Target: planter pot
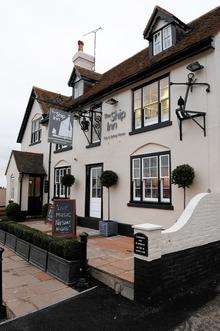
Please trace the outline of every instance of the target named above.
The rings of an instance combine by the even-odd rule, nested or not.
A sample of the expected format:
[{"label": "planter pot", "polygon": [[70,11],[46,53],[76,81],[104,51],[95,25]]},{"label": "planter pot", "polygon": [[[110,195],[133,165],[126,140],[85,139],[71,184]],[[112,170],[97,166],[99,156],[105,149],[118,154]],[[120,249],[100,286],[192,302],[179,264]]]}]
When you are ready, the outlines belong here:
[{"label": "planter pot", "polygon": [[16,249],[16,245],[17,237],[9,233],[6,233],[6,236],[5,245],[10,248],[14,250]]},{"label": "planter pot", "polygon": [[4,246],[6,237],[6,232],[2,230],[0,230],[0,244],[1,242]]},{"label": "planter pot", "polygon": [[58,256],[51,253],[48,253],[48,257],[47,272],[48,273],[66,284],[70,285],[74,283],[79,277],[80,267],[80,262],[79,260],[71,261],[66,260]]},{"label": "planter pot", "polygon": [[113,236],[117,235],[118,233],[118,223],[114,221],[108,220],[110,221],[101,220],[103,221],[99,221],[99,230],[101,235],[106,237]]},{"label": "planter pot", "polygon": [[30,246],[29,261],[29,262],[43,270],[46,271],[47,265],[47,258],[48,252],[36,246],[31,244]]},{"label": "planter pot", "polygon": [[17,254],[23,258],[28,261],[29,257],[30,248],[30,244],[27,242],[21,239],[17,238],[16,251]]}]

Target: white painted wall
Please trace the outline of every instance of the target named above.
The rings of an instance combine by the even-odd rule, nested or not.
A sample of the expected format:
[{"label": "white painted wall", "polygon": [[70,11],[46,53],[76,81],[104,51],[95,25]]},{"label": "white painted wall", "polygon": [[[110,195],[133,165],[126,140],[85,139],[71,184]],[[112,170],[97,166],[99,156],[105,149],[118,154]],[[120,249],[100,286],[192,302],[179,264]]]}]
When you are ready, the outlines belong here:
[{"label": "white painted wall", "polygon": [[10,162],[8,166],[6,177],[7,184],[6,193],[6,205],[8,205],[8,204],[11,199],[10,192],[11,192],[10,187],[10,182],[11,176],[14,176],[14,202],[19,203],[20,203],[19,198],[20,200],[20,186],[19,175],[14,157],[13,154],[10,161]]},{"label": "white painted wall", "polygon": [[[74,122],[73,150],[56,154],[52,153],[50,194],[52,199],[54,187],[54,167],[64,164],[71,165],[71,172],[76,178],[76,182],[71,190],[71,197],[76,198],[77,212],[79,216],[85,216],[85,170],[87,164],[103,163],[105,170],[109,169],[115,171],[119,177],[118,185],[111,189],[111,218],[120,222],[132,224],[137,224],[149,222],[159,224],[166,228],[175,223],[183,209],[183,191],[172,184],[172,202],[175,210],[166,210],[130,207],[126,206],[130,199],[130,156],[167,150],[171,150],[171,169],[182,163],[189,163],[195,170],[196,175],[194,183],[191,188],[187,190],[187,201],[200,192],[205,192],[209,189],[213,192],[220,192],[220,153],[219,149],[220,133],[220,101],[218,95],[220,83],[220,33],[215,39],[215,51],[209,51],[174,66],[162,72],[158,76],[170,72],[170,80],[174,82],[185,82],[188,74],[186,66],[193,61],[198,61],[205,67],[200,73],[196,73],[199,82],[208,82],[211,86],[211,91],[208,95],[203,87],[195,87],[192,94],[190,92],[187,109],[207,112],[207,137],[204,139],[203,132],[191,121],[186,121],[183,125],[183,141],[179,141],[179,131],[175,111],[177,107],[177,101],[180,95],[185,96],[185,86],[172,86],[170,91],[171,105],[171,114],[172,126],[130,136],[132,113],[132,95],[131,88],[151,80],[157,76],[147,77],[139,83],[123,89],[107,97],[114,97],[118,102],[116,106],[112,106],[105,103],[106,99],[103,100],[102,146],[86,149],[87,141],[77,121]],[[42,127],[42,140],[40,144],[30,146],[31,132],[31,120],[36,116],[41,116],[41,110],[39,104],[35,101],[27,126],[22,143],[22,150],[44,153],[44,166],[47,173],[48,165],[49,145],[47,141],[47,127]],[[107,119],[105,115],[113,111],[121,111],[126,113],[124,120],[118,124],[118,129],[110,134],[107,130]],[[104,218],[107,217],[107,192],[104,187]],[[44,203],[48,197],[44,193]]]},{"label": "white painted wall", "polygon": [[201,193],[192,198],[188,205],[175,224],[168,229],[163,231],[160,226],[153,224],[143,224],[134,226],[135,233],[142,233],[146,235],[148,239],[148,257],[135,254],[135,257],[144,260],[149,261],[160,258],[163,255],[204,245],[220,240],[220,193]]}]

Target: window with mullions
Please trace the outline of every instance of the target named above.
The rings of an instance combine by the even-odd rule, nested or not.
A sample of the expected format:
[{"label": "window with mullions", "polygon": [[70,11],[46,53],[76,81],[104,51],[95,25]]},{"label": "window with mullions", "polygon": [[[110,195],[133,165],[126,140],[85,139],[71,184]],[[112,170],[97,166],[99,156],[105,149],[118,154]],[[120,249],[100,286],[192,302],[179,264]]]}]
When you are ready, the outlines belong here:
[{"label": "window with mullions", "polygon": [[169,77],[165,77],[138,89],[134,90],[133,94],[134,106],[133,115],[134,119],[133,124],[133,129],[136,130],[141,128],[166,122],[168,122],[170,118],[169,103]]},{"label": "window with mullions", "polygon": [[132,201],[136,201],[150,203],[171,203],[170,171],[170,153],[158,153],[156,154],[145,155],[134,157],[132,159],[132,190],[131,195]]},{"label": "window with mullions", "polygon": [[70,195],[70,187],[67,187],[67,190],[61,183],[61,178],[66,174],[70,174],[71,172],[71,168],[69,167],[61,167],[59,168],[55,168],[54,181],[54,193],[55,197],[63,197],[61,198],[69,197]]},{"label": "window with mullions", "polygon": [[165,50],[172,46],[172,30],[171,25],[168,25],[156,32],[153,36],[153,54],[156,55],[164,50]]},{"label": "window with mullions", "polygon": [[41,131],[40,124],[41,118],[37,118],[39,119],[32,120],[31,137],[31,144],[38,143],[40,142],[41,138]]}]

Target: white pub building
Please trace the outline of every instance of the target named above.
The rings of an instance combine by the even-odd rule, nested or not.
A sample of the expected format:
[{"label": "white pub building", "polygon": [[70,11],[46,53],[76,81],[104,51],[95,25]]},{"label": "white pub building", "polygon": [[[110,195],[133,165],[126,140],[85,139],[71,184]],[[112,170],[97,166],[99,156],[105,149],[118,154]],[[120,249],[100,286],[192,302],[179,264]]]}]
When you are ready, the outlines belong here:
[{"label": "white pub building", "polygon": [[[83,52],[83,42],[78,41],[78,51],[73,58],[73,69],[68,82],[72,92],[70,98],[37,87],[33,87],[23,119],[17,141],[21,146],[21,151],[12,151],[6,171],[7,181],[7,202],[16,201],[27,215],[40,215],[44,203],[52,202],[54,198],[65,198],[65,191],[60,180],[65,173],[72,173],[76,179],[75,183],[68,191],[68,196],[76,200],[76,207],[79,223],[97,229],[99,220],[107,218],[107,190],[101,186],[99,178],[103,170],[112,170],[118,175],[119,183],[111,188],[111,219],[119,222],[119,234],[131,234],[132,225],[142,223],[152,223],[159,224],[166,228],[174,223],[183,210],[183,190],[171,184],[171,172],[177,165],[188,164],[195,169],[195,179],[193,184],[187,191],[187,201],[200,192],[220,192],[220,18],[220,6],[189,23],[182,22],[179,18],[157,6],[154,10],[144,30],[143,36],[149,46],[101,75],[94,71],[94,57]],[[48,130],[49,112],[51,108],[63,109],[74,114],[72,147],[48,143]]]}]

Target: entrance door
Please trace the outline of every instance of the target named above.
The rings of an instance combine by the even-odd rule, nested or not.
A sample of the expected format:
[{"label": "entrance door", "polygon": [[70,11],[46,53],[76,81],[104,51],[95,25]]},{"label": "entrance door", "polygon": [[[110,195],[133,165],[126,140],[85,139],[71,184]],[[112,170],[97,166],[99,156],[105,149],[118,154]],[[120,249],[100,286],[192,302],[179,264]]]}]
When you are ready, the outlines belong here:
[{"label": "entrance door", "polygon": [[87,190],[86,199],[86,216],[97,218],[101,218],[102,216],[102,188],[100,180],[100,177],[102,173],[102,165],[90,165],[92,166],[87,166],[87,184],[86,192]]},{"label": "entrance door", "polygon": [[42,178],[39,176],[29,176],[29,180],[28,199],[28,214],[31,215],[40,215],[42,212]]}]

